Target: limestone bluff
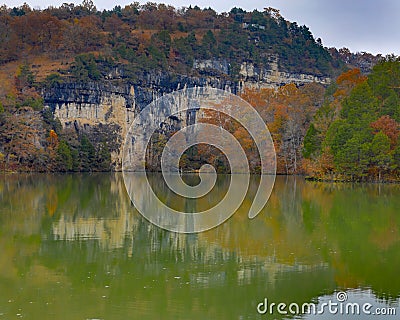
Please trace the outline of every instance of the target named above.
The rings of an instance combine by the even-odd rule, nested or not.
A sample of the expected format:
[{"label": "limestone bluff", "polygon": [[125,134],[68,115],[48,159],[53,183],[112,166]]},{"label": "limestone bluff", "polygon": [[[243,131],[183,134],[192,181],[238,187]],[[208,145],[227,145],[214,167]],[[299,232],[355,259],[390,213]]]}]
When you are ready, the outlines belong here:
[{"label": "limestone bluff", "polygon": [[[290,73],[278,70],[278,56],[274,55],[269,59],[268,68],[255,66],[249,62],[245,62],[240,65],[239,80],[230,80],[230,64],[225,60],[212,59],[208,60],[195,60],[193,67],[201,76],[193,76],[179,75],[166,72],[146,72],[135,83],[124,80],[124,68],[116,68],[99,81],[78,82],[74,81],[64,81],[43,89],[42,93],[45,107],[51,110],[55,118],[59,119],[63,128],[86,134],[95,142],[101,140],[106,141],[111,153],[112,166],[114,170],[121,170],[122,146],[126,132],[135,116],[149,103],[165,94],[185,88],[198,87],[211,87],[239,94],[246,88],[274,88],[291,83],[298,85],[315,82],[326,86],[330,84],[332,78],[317,76],[312,74]],[[165,132],[178,129],[189,124],[188,121],[196,121],[195,117],[185,114],[165,120],[160,130]]]}]

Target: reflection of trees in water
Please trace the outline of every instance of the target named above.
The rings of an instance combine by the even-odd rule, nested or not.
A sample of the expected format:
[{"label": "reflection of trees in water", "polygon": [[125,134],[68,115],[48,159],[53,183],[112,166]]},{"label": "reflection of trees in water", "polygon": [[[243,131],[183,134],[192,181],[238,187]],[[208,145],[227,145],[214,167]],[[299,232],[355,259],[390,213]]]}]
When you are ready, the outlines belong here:
[{"label": "reflection of trees in water", "polygon": [[[271,198],[263,212],[253,220],[249,220],[246,214],[252,198],[247,198],[241,209],[228,221],[219,227],[196,235],[185,235],[167,232],[150,224],[134,210],[125,191],[122,174],[105,174],[83,175],[71,175],[51,176],[44,175],[8,176],[0,181],[1,196],[0,201],[0,226],[2,261],[16,261],[22,268],[39,257],[40,264],[66,266],[77,269],[75,277],[91,263],[103,270],[118,274],[117,269],[125,264],[126,270],[133,267],[144,274],[159,273],[161,266],[166,265],[176,274],[186,274],[187,281],[202,286],[216,286],[232,281],[240,285],[253,284],[261,278],[260,292],[272,286],[277,287],[291,273],[292,281],[301,283],[302,275],[312,273],[315,269],[325,281],[314,279],[309,292],[313,292],[319,282],[325,283],[319,290],[326,288],[370,286],[381,297],[399,295],[400,289],[397,273],[400,262],[399,210],[400,206],[399,185],[370,185],[332,184],[305,181],[295,177],[278,177]],[[210,202],[204,198],[199,206]],[[257,189],[252,181],[251,190]],[[214,193],[215,200],[221,196]],[[17,237],[15,243],[10,240]]]}]

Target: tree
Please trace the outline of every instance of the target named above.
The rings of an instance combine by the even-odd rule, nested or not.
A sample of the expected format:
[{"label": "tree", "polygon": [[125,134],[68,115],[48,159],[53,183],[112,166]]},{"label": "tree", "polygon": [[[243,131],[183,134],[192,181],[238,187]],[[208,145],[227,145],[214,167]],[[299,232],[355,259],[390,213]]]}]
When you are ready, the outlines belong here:
[{"label": "tree", "polygon": [[394,169],[400,171],[400,140],[396,147],[393,151],[392,155],[393,159]]},{"label": "tree", "polygon": [[57,171],[58,169],[58,165],[57,152],[59,145],[59,141],[57,133],[53,130],[50,130],[47,139],[47,147],[46,149],[49,162],[48,167],[49,171]]},{"label": "tree", "polygon": [[72,69],[74,76],[80,81],[87,82],[85,81],[92,80],[98,80],[101,78],[101,74],[99,70],[98,69],[97,64],[95,58],[93,54],[82,54],[75,57],[75,61],[73,66]]},{"label": "tree", "polygon": [[69,171],[71,171],[73,167],[73,160],[70,148],[68,144],[64,141],[62,141],[64,140],[60,141],[57,150],[57,165],[56,170],[64,172]]},{"label": "tree", "polygon": [[378,181],[381,181],[381,176],[382,172],[388,170],[392,161],[392,158],[390,152],[390,140],[388,136],[381,131],[375,135],[372,141],[371,146],[371,151],[372,155],[371,160],[372,164],[377,167],[378,171]]},{"label": "tree", "polygon": [[397,169],[396,159],[400,127],[396,117],[399,107],[400,61],[392,58],[388,58],[377,65],[368,77],[362,76],[357,69],[348,71],[339,76],[334,87],[328,88],[328,92],[334,92],[328,95],[323,106],[317,113],[313,123],[314,129],[311,125],[304,144],[304,155],[308,156],[311,152],[315,153],[314,146],[319,144],[318,135],[322,136],[321,155],[314,160],[314,164],[322,163],[322,154],[325,154],[328,149],[333,158],[335,172],[341,173],[343,177],[355,180],[362,180],[368,178],[381,180],[384,173],[386,178]]},{"label": "tree", "polygon": [[324,136],[332,122],[338,119],[342,110],[343,102],[350,94],[354,87],[366,81],[366,77],[361,74],[360,70],[356,68],[347,71],[338,76],[338,78],[326,89],[325,96],[325,100],[322,104],[322,106],[317,112],[313,123],[316,129]]},{"label": "tree", "polygon": [[107,17],[104,23],[104,30],[111,33],[114,36],[121,36],[122,33],[125,32],[125,29],[128,29],[128,26],[124,24],[120,17],[116,14],[115,13],[108,17]]},{"label": "tree", "polygon": [[304,93],[293,84],[289,84],[279,88],[276,97],[276,102],[272,104],[274,111],[274,120],[270,125],[272,136],[277,138],[278,167],[279,169],[279,162],[283,161],[285,173],[297,173],[300,167],[302,156],[302,148],[306,129],[309,125],[316,111],[316,107],[311,101],[311,96]]},{"label": "tree", "polygon": [[62,132],[62,125],[59,119],[55,119],[53,113],[49,107],[48,107],[41,109],[41,115],[43,122],[44,127],[49,133],[52,129],[59,136]]},{"label": "tree", "polygon": [[95,164],[96,156],[95,149],[93,145],[89,140],[86,135],[83,135],[80,140],[79,156],[80,158],[80,170],[83,171],[92,171]]},{"label": "tree", "polygon": [[82,5],[81,3],[81,7],[85,9],[89,14],[94,13],[96,13],[97,9],[92,0],[83,0]]},{"label": "tree", "polygon": [[307,131],[304,140],[303,155],[305,158],[309,158],[316,154],[315,153],[321,149],[321,146],[322,140],[320,139],[319,132],[315,127],[313,123],[312,123]]},{"label": "tree", "polygon": [[378,98],[380,115],[387,115],[400,122],[400,58],[392,56],[388,56],[377,64],[374,67],[368,78],[368,82],[373,91],[374,95]]},{"label": "tree", "polygon": [[216,56],[217,52],[217,42],[215,37],[211,30],[208,30],[203,37],[202,42],[201,50],[202,52],[202,57],[205,59],[209,59]]},{"label": "tree", "polygon": [[54,130],[50,130],[49,134],[48,143],[49,141],[49,146],[55,149],[56,148],[57,148],[59,141],[58,142],[58,137],[57,133]]},{"label": "tree", "polygon": [[[281,87],[276,91],[272,89],[245,89],[241,96],[246,100],[257,110],[268,126],[274,141],[277,155],[277,169],[279,173],[296,173],[301,170],[302,150],[304,139],[309,125],[316,111],[323,102],[324,87],[315,84],[305,85],[299,88],[293,84],[289,84]],[[308,149],[317,141],[308,141]],[[324,139],[318,136],[320,142]],[[316,130],[315,125],[311,130]]]},{"label": "tree", "polygon": [[111,170],[111,155],[108,147],[106,143],[102,142],[98,147],[97,152],[97,162],[96,167],[97,165],[97,170],[106,172]]},{"label": "tree", "polygon": [[51,88],[60,84],[64,81],[59,73],[52,73],[46,77],[44,83],[45,81],[45,85],[49,88]]},{"label": "tree", "polygon": [[157,47],[157,49],[161,51],[167,59],[169,56],[171,45],[171,37],[169,31],[165,30],[159,32],[154,34],[151,39],[152,40],[152,44]]},{"label": "tree", "polygon": [[346,119],[350,123],[355,125],[359,125],[368,126],[370,122],[371,122],[377,118],[378,102],[371,88],[367,82],[361,82],[353,88],[349,96],[344,99],[343,103],[343,107],[341,112],[341,116]]},{"label": "tree", "polygon": [[400,132],[400,124],[393,119],[389,116],[385,115],[370,124],[371,128],[375,129],[374,130],[373,134],[381,133],[381,132],[387,136],[389,138],[390,142],[390,147],[392,150],[396,146]]},{"label": "tree", "polygon": [[362,143],[362,140],[356,135],[351,138],[345,142],[344,146],[336,153],[335,158],[338,167],[344,175],[351,175],[351,180],[358,180],[364,178],[366,175],[368,166],[370,159],[370,143]]},{"label": "tree", "polygon": [[17,89],[21,92],[22,92],[28,88],[32,87],[34,83],[35,79],[35,77],[29,65],[25,63],[25,64],[21,65],[18,70],[15,79],[15,85]]}]

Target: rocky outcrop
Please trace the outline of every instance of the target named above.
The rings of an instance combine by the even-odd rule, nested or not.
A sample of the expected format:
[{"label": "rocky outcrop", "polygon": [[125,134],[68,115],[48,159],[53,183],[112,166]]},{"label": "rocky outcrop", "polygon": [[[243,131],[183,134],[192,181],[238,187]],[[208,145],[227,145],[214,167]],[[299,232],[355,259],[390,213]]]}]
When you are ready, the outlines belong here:
[{"label": "rocky outcrop", "polygon": [[109,82],[99,83],[64,83],[58,84],[44,91],[43,95],[46,106],[50,107],[54,114],[55,118],[59,119],[63,127],[67,129],[71,128],[81,133],[81,132],[90,133],[96,138],[100,135],[102,139],[107,141],[111,152],[112,161],[114,168],[119,169],[120,165],[121,147],[130,119],[134,118],[134,113],[136,109],[134,95],[135,97],[134,86],[117,86],[113,85]]},{"label": "rocky outcrop", "polygon": [[209,74],[219,74],[217,73],[228,75],[230,71],[230,66],[227,60],[209,59],[207,60],[195,60],[193,66],[193,68],[202,72]]},{"label": "rocky outcrop", "polygon": [[[240,81],[229,80],[230,65],[227,61],[211,60],[195,61],[194,68],[200,71],[200,76],[194,77],[158,72],[142,74],[134,84],[124,79],[124,69],[120,68],[108,74],[103,81],[82,83],[69,82],[57,83],[50,88],[43,89],[43,96],[46,106],[52,109],[55,117],[59,119],[64,128],[71,128],[79,132],[91,132],[94,140],[99,140],[101,136],[107,141],[111,152],[113,167],[117,170],[121,169],[122,147],[124,139],[131,123],[136,115],[148,104],[155,99],[170,92],[189,87],[211,87],[226,90],[235,94],[239,93],[246,87],[268,87],[273,88],[288,83],[302,84],[312,82],[328,84],[331,79],[317,77],[312,75],[292,74],[278,71],[277,60],[272,56],[269,60],[269,69],[257,67],[250,63],[243,63],[240,68]],[[169,127],[184,126],[196,117],[192,114],[179,115],[174,119],[169,119],[160,125],[161,132]]]},{"label": "rocky outcrop", "polygon": [[322,77],[310,74],[293,73],[281,72],[278,69],[276,64],[271,64],[271,68],[267,69],[254,66],[253,64],[244,62],[240,68],[239,74],[240,74],[245,87],[259,87],[276,88],[283,85],[291,83],[295,83],[297,85],[301,85],[314,82],[319,83],[323,85],[328,85],[332,80],[328,77]]},{"label": "rocky outcrop", "polygon": [[[279,70],[279,63],[277,55],[270,55],[266,57],[265,66],[259,67],[250,62],[243,62],[240,66],[239,73],[239,77],[241,84],[241,88],[249,87],[268,88],[276,88],[285,84],[294,83],[297,85],[314,82],[324,85],[328,85],[331,81],[330,77],[317,76],[312,74],[294,73],[290,73]],[[220,60],[215,59],[211,60],[195,60],[193,67],[202,73],[229,77],[231,70],[231,65],[225,60]]]},{"label": "rocky outcrop", "polygon": [[[79,132],[91,133],[93,140],[100,140],[99,136],[106,140],[111,152],[113,167],[117,170],[121,169],[122,145],[128,129],[135,116],[148,104],[155,99],[167,93],[187,87],[205,87],[210,86],[236,92],[240,90],[237,83],[210,77],[206,78],[191,78],[160,73],[151,75],[149,74],[139,82],[135,84],[121,82],[117,85],[112,79],[99,82],[78,83],[70,82],[58,83],[49,88],[43,90],[44,105],[52,109],[55,117],[59,119],[63,127],[67,129],[73,129]],[[177,125],[186,125],[186,122],[193,122],[194,114],[184,114],[175,119],[169,119],[160,125],[160,130],[164,131]]]}]

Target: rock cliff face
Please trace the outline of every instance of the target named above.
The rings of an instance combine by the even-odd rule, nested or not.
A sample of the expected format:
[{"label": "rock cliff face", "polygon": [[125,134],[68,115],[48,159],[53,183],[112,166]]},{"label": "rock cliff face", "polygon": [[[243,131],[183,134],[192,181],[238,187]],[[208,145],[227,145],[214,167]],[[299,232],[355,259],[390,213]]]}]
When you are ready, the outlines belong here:
[{"label": "rock cliff face", "polygon": [[314,82],[326,85],[330,83],[331,79],[327,77],[323,77],[307,74],[280,72],[277,67],[277,63],[272,63],[270,69],[258,68],[250,63],[243,63],[240,68],[240,72],[239,72],[243,79],[244,83],[244,87],[276,88],[283,85],[291,83],[295,83],[297,85]]},{"label": "rock cliff face", "polygon": [[[200,71],[201,77],[191,77],[161,73],[146,74],[134,84],[125,82],[121,77],[122,71],[108,75],[104,81],[98,82],[79,83],[67,82],[56,84],[49,88],[43,90],[45,105],[51,108],[55,117],[59,119],[63,127],[73,129],[80,133],[90,133],[94,139],[102,139],[108,143],[111,153],[113,166],[117,170],[121,170],[122,147],[125,135],[134,117],[148,104],[155,99],[170,92],[188,87],[205,87],[209,86],[238,94],[246,87],[277,87],[283,84],[290,83],[302,84],[315,81],[324,84],[329,84],[330,78],[320,78],[312,75],[296,74],[290,74],[277,71],[277,61],[272,59],[268,70],[258,68],[249,63],[243,63],[240,67],[240,81],[230,81],[228,76],[230,65],[225,61],[210,60],[202,61],[195,61],[194,68]],[[179,119],[168,119],[169,123],[162,123],[167,127],[174,126],[178,123],[184,126],[193,120],[196,115],[190,114],[178,115]]]},{"label": "rock cliff face", "polygon": [[[128,129],[135,116],[148,104],[155,99],[167,93],[187,87],[202,87],[211,86],[235,92],[239,91],[238,84],[228,81],[210,78],[194,78],[172,77],[168,75],[159,74],[148,78],[140,84],[125,84],[115,85],[112,80],[106,80],[102,82],[77,83],[67,82],[57,84],[48,89],[44,89],[43,94],[45,105],[51,109],[55,117],[59,119],[64,129],[75,129],[79,133],[89,134],[96,142],[106,141],[111,152],[113,167],[117,170],[121,170],[122,145]],[[160,126],[160,131],[170,127],[176,127],[176,123],[183,125],[193,121],[193,114],[178,115],[179,119],[169,119]]]},{"label": "rock cliff face", "polygon": [[135,104],[134,97],[135,95],[133,86],[115,86],[107,82],[104,83],[64,83],[54,86],[50,89],[44,91],[44,97],[45,105],[51,108],[54,114],[54,117],[59,119],[63,127],[73,129],[80,133],[96,135],[101,135],[103,140],[107,141],[110,148],[113,163],[115,168],[119,170],[120,147],[130,119],[134,116]]},{"label": "rock cliff face", "polygon": [[[328,77],[318,76],[310,74],[281,72],[279,69],[278,64],[278,55],[270,55],[267,59],[268,68],[255,66],[253,63],[247,62],[243,62],[240,66],[239,70],[240,86],[241,88],[248,87],[271,88],[276,88],[285,84],[294,83],[297,85],[314,82],[324,85],[328,85],[332,80]],[[215,76],[223,76],[227,77],[231,72],[231,65],[225,60],[219,61],[221,60],[204,60],[202,61],[196,60],[193,67],[202,73],[211,74]]]}]

